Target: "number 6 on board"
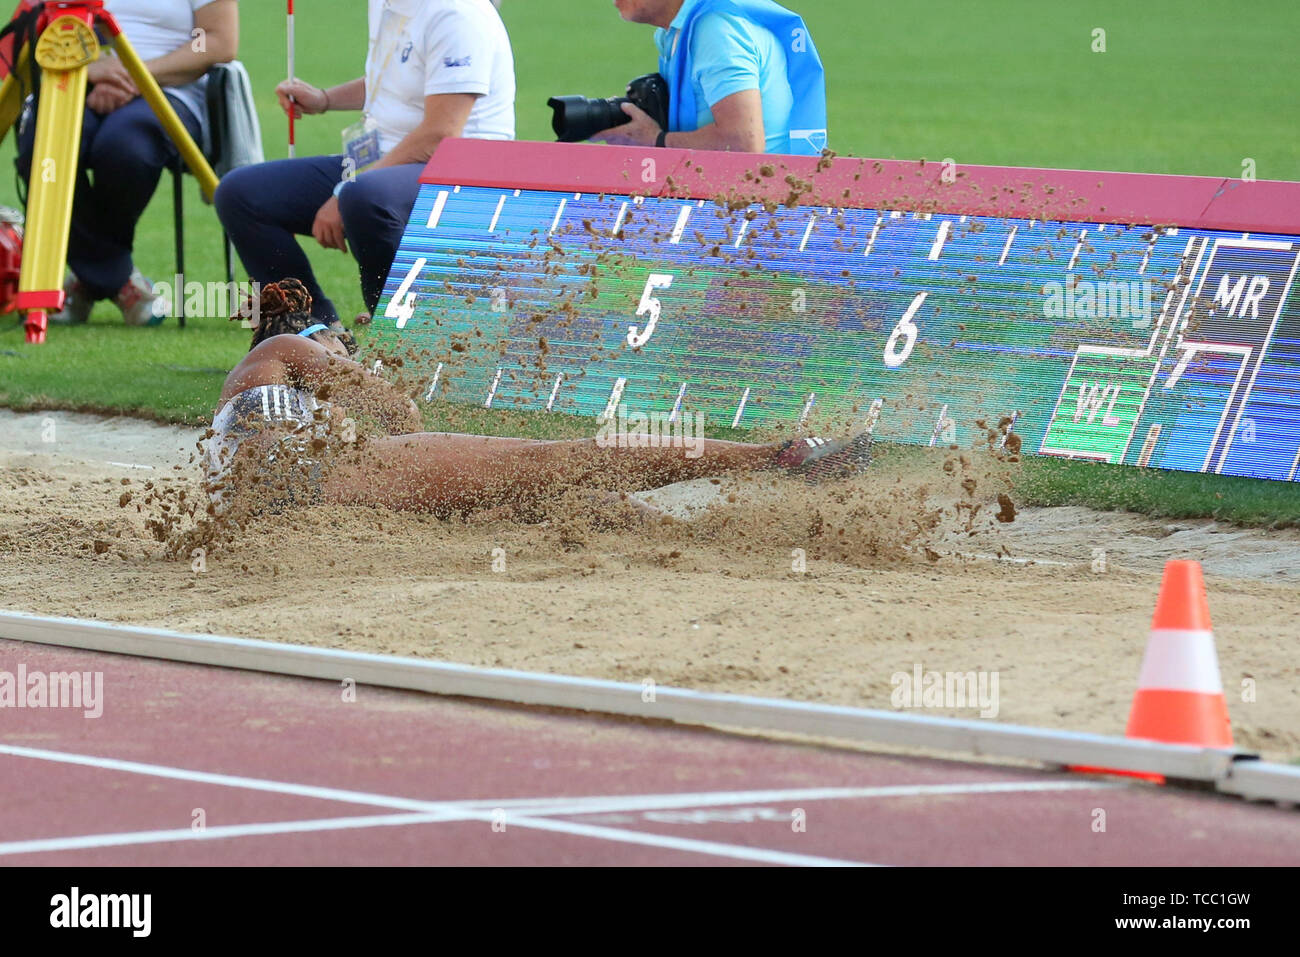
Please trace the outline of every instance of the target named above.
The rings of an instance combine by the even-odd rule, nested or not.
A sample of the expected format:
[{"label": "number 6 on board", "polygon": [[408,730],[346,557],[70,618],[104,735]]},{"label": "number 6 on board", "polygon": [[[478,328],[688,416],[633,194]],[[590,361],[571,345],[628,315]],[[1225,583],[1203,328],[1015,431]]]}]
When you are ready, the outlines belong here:
[{"label": "number 6 on board", "polygon": [[[921,292],[916,295],[886,342],[883,359],[888,368],[897,368],[903,364],[910,355],[917,341],[919,330],[912,320],[927,296],[927,292]],[[906,338],[901,350],[895,351],[900,338]]]},{"label": "number 6 on board", "polygon": [[635,324],[628,327],[627,344],[633,348],[639,348],[647,342],[653,334],[661,313],[661,302],[650,294],[655,290],[668,288],[672,283],[674,277],[670,274],[650,274],[645,286],[636,314],[638,317],[648,313],[649,318],[643,331],[639,331]]}]

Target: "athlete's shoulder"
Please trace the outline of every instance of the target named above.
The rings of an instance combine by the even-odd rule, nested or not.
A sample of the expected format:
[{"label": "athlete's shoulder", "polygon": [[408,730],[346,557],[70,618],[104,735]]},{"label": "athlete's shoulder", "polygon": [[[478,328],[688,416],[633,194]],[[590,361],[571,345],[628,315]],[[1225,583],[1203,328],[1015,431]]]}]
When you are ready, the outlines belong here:
[{"label": "athlete's shoulder", "polygon": [[307,337],[292,333],[284,333],[267,337],[249,352],[249,356],[257,355],[269,358],[279,355],[301,355],[327,351],[322,345]]}]

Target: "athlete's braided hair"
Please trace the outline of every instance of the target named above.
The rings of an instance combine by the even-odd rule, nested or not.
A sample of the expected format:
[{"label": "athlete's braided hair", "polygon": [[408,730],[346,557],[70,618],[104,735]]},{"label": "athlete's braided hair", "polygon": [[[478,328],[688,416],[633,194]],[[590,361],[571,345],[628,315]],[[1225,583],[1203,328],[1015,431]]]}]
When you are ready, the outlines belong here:
[{"label": "athlete's braided hair", "polygon": [[[251,298],[234,318],[254,317],[255,323],[250,350],[268,338],[284,334],[297,334],[319,322],[311,316],[312,297],[302,282],[292,277],[260,286],[260,294],[255,307]],[[350,332],[337,320],[328,324],[328,331],[341,341],[351,356],[359,348]]]}]

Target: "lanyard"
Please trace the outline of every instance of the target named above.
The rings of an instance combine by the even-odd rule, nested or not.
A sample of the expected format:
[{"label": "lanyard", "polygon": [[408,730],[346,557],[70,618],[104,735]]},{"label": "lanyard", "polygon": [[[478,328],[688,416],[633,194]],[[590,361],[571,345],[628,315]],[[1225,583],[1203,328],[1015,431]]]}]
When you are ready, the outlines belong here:
[{"label": "lanyard", "polygon": [[393,56],[401,42],[402,34],[412,17],[399,15],[386,4],[381,16],[376,44],[382,43],[385,38],[390,22],[393,26],[391,41],[377,70],[373,70],[373,63],[378,57],[369,58],[366,80],[366,99],[363,113],[367,113],[378,92],[379,84],[387,70]]}]

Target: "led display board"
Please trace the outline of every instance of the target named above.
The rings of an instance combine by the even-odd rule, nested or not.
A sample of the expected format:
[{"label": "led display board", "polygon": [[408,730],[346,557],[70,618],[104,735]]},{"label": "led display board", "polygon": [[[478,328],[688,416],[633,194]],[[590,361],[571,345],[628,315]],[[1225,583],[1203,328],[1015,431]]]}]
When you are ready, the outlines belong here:
[{"label": "led display board", "polygon": [[976,445],[1001,423],[1029,453],[1295,481],[1300,470],[1300,184],[852,160],[822,160],[573,145],[451,141],[444,143],[428,169],[374,321],[379,341],[415,362],[427,396],[483,405],[604,416],[622,406],[641,412],[699,412],[723,427],[872,420],[881,439],[920,444]]}]

